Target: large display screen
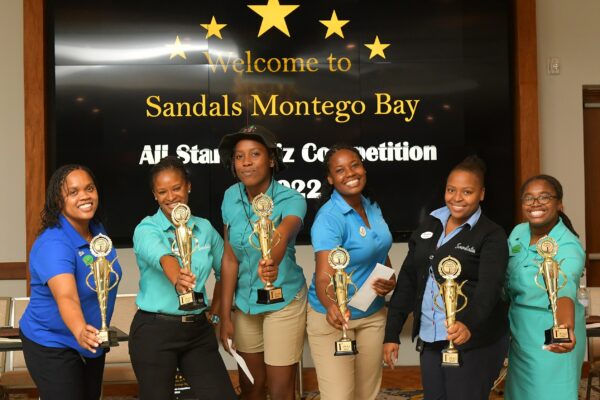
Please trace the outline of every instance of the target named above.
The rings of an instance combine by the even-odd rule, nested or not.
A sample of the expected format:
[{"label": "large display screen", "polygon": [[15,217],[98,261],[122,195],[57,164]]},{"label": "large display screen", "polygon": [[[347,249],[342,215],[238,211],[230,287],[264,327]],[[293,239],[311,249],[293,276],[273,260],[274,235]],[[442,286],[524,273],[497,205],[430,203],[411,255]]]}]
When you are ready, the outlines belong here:
[{"label": "large display screen", "polygon": [[295,1],[291,0],[123,1],[84,2],[69,0],[55,0],[47,3],[49,34],[49,170],[66,163],[82,163],[92,168],[98,178],[107,228],[116,245],[129,246],[135,226],[144,217],[158,210],[148,183],[149,168],[165,155],[178,155],[192,172],[191,208],[194,214],[207,218],[222,231],[221,204],[225,189],[236,181],[219,163],[217,147],[222,136],[249,124],[262,124],[275,133],[283,148],[287,169],[275,177],[306,196],[309,210],[298,243],[309,243],[310,226],[318,207],[325,171],[320,161],[329,145],[344,143],[356,146],[364,157],[370,189],[397,241],[404,241],[425,215],[443,204],[444,183],[450,169],[467,155],[478,154],[488,164],[484,212],[507,229],[513,224],[514,169],[510,50],[511,2],[496,0]]}]

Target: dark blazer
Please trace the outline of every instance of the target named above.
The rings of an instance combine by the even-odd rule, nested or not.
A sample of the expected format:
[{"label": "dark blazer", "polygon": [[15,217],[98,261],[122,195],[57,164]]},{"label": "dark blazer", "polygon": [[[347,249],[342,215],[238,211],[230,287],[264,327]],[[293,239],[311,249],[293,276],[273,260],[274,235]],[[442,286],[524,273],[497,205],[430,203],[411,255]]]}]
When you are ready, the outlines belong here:
[{"label": "dark blazer", "polygon": [[[436,250],[436,245],[442,233],[443,226],[437,218],[429,215],[409,239],[409,251],[400,271],[396,287],[389,303],[384,342],[399,343],[399,335],[408,316],[412,311],[414,318],[412,336],[413,342],[420,330],[421,307],[431,264],[437,281],[442,284],[444,280],[439,274],[437,265],[444,257],[453,256],[461,262],[462,271],[456,282],[468,281],[463,287],[463,292],[468,298],[467,308],[456,314],[456,320],[460,321],[468,327],[472,335],[469,341],[458,347],[460,349],[474,348],[493,343],[508,332],[508,305],[501,299],[508,259],[508,247],[506,234],[503,229],[482,214],[477,223],[471,229],[467,226],[453,238]],[[432,236],[428,238],[429,234],[422,235],[426,232],[431,232]],[[462,302],[459,298],[459,308]]]}]

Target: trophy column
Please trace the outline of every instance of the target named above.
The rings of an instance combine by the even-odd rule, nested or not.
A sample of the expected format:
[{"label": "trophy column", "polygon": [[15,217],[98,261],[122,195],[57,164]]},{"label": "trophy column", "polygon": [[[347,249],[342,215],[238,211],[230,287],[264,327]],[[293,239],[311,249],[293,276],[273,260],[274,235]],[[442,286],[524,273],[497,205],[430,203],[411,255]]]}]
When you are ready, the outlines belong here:
[{"label": "trophy column", "polygon": [[[557,310],[558,292],[567,284],[567,277],[560,268],[560,264],[554,259],[558,250],[558,243],[552,238],[548,236],[543,236],[536,244],[536,248],[538,253],[543,259],[540,264],[538,272],[535,277],[535,282],[537,286],[546,291],[548,296],[553,319],[553,326],[549,329],[545,331],[545,345],[572,342],[568,328],[560,327],[557,320]],[[544,279],[545,287],[538,282],[538,278],[541,275]],[[563,284],[559,286],[559,275],[563,275]]]},{"label": "trophy column", "polygon": [[[253,224],[253,230],[248,239],[251,246],[260,251],[264,260],[271,260],[271,253],[273,248],[279,243],[280,239],[279,233],[275,229],[273,222],[269,217],[271,216],[274,206],[273,200],[268,195],[261,193],[254,198],[252,202],[253,211],[259,218],[257,222]],[[263,288],[257,290],[257,304],[272,304],[284,301],[282,289],[274,286],[271,282],[267,280]],[[258,242],[258,244],[255,243],[255,237]]]},{"label": "trophy column", "polygon": [[[347,310],[347,304],[351,299],[348,295],[348,286],[353,286],[355,294],[358,289],[351,279],[351,274],[349,275],[344,271],[349,263],[350,259],[348,251],[338,246],[337,248],[330,251],[328,258],[329,265],[336,271],[333,277],[330,274],[330,282],[325,291],[328,298],[336,303],[342,315],[345,315]],[[339,340],[335,342],[335,349],[334,356],[353,355],[358,353],[356,341],[349,338],[345,327],[343,325],[342,330],[342,336]],[[332,286],[335,292],[335,297],[330,296],[328,290]]]},{"label": "trophy column", "polygon": [[[461,311],[467,306],[467,298],[462,292],[462,286],[468,281],[464,280],[459,286],[455,281],[461,273],[461,264],[456,258],[449,256],[441,260],[438,266],[438,272],[446,281],[442,284],[437,283],[440,292],[434,299],[435,306],[442,311],[445,311],[447,324],[448,328],[456,322],[456,313]],[[442,350],[442,367],[458,367],[462,364],[459,351],[454,345],[453,341],[450,340],[448,346]],[[457,308],[459,295],[464,298],[464,302],[460,308]],[[444,308],[440,307],[437,301],[437,297],[442,297],[444,304]]]},{"label": "trophy column", "polygon": [[[118,346],[117,336],[116,331],[111,330],[107,327],[106,318],[107,304],[109,291],[115,287],[119,280],[118,274],[113,270],[112,266],[116,258],[110,263],[106,258],[112,248],[112,241],[106,235],[100,234],[92,239],[90,243],[90,251],[96,258],[90,265],[91,270],[86,277],[86,285],[92,290],[96,292],[101,316],[101,325],[97,337],[101,342],[100,347],[105,348]],[[111,286],[110,282],[110,277],[111,273],[115,276],[115,280]],[[93,277],[95,283],[95,287],[88,281]]]},{"label": "trophy column", "polygon": [[[191,210],[186,204],[180,203],[173,208],[171,215],[171,219],[176,228],[175,231],[175,240],[172,244],[172,252],[181,259],[181,268],[191,271],[191,259],[192,255],[198,248],[198,241],[193,236],[192,230],[187,224],[191,216]],[[179,298],[179,305],[178,309],[184,311],[193,311],[206,307],[202,293],[191,290],[182,294],[178,294]]]}]

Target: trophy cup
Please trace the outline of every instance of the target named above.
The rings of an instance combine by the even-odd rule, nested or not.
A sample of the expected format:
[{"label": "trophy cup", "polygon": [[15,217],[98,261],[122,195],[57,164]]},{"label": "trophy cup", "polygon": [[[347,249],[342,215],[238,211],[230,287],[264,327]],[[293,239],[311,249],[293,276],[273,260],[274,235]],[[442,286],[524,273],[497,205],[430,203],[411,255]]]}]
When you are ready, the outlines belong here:
[{"label": "trophy cup", "polygon": [[[455,322],[456,313],[461,311],[467,306],[467,298],[462,291],[462,287],[467,281],[463,281],[460,285],[456,283],[455,279],[461,274],[461,264],[456,258],[449,256],[442,259],[438,265],[438,272],[445,281],[442,285],[437,282],[439,292],[434,299],[435,306],[446,314],[446,319],[448,327],[452,326]],[[448,347],[442,350],[442,367],[459,367],[461,363],[459,350],[455,347],[453,341],[450,339]],[[464,297],[464,302],[461,307],[457,309],[459,296]],[[442,298],[444,302],[444,308],[440,307],[437,301],[438,296]]]},{"label": "trophy cup", "polygon": [[[171,249],[174,255],[178,256],[181,261],[181,267],[186,270],[191,271],[191,260],[193,252],[197,251],[199,245],[197,239],[193,237],[192,228],[186,225],[191,216],[191,210],[186,204],[178,203],[173,209],[171,213],[171,219],[176,228],[175,231],[175,239],[172,243]],[[202,294],[189,289],[187,293],[179,294],[179,305],[178,309],[184,311],[191,311],[200,309],[206,307]]]},{"label": "trophy cup", "polygon": [[[560,264],[552,257],[556,256],[558,249],[558,244],[554,239],[548,236],[544,236],[536,243],[537,252],[543,259],[540,264],[538,272],[535,277],[535,282],[537,286],[546,291],[549,299],[551,312],[553,317],[553,326],[549,329],[545,331],[545,345],[570,342],[571,340],[568,328],[559,327],[557,320],[557,308],[558,292],[566,285],[567,277],[560,268]],[[539,283],[538,278],[541,275],[544,279],[545,287]],[[559,275],[563,275],[563,283],[559,287]]]},{"label": "trophy cup", "polygon": [[[329,275],[330,282],[325,291],[328,298],[337,304],[339,309],[344,317],[347,310],[347,303],[351,300],[352,296],[348,297],[348,286],[354,286],[354,293],[358,292],[358,287],[352,282],[351,278],[352,272],[349,276],[344,270],[349,263],[350,259],[349,253],[343,247],[338,247],[330,251],[328,258],[329,265],[336,271],[334,276]],[[334,356],[353,355],[358,353],[356,344],[356,340],[352,340],[347,335],[346,326],[342,326],[342,336],[339,340],[335,342],[335,351]],[[331,297],[328,291],[331,286],[335,292],[335,297]]]},{"label": "trophy cup", "polygon": [[[101,327],[97,336],[101,342],[100,347],[105,348],[113,346],[118,346],[117,336],[116,331],[108,328],[106,324],[106,319],[107,303],[109,291],[115,287],[119,281],[119,277],[112,267],[117,258],[110,262],[106,259],[112,248],[112,243],[109,237],[103,234],[99,234],[90,241],[90,251],[96,258],[90,265],[91,270],[86,277],[85,283],[91,290],[96,292],[101,316]],[[110,275],[112,274],[116,277],[112,285],[110,283]],[[90,281],[91,276],[94,280],[95,284],[93,287]]]},{"label": "trophy cup", "polygon": [[[272,248],[278,244],[281,238],[280,234],[275,229],[274,223],[269,218],[272,213],[274,206],[272,199],[267,195],[261,193],[253,199],[252,204],[253,211],[259,218],[257,222],[253,224],[253,231],[248,238],[250,245],[262,253],[262,258],[266,260],[271,259],[271,254]],[[257,289],[258,295],[257,304],[270,304],[282,302],[284,301],[282,289],[274,286],[271,282],[267,280],[263,289]],[[255,243],[255,238],[259,243]]]}]

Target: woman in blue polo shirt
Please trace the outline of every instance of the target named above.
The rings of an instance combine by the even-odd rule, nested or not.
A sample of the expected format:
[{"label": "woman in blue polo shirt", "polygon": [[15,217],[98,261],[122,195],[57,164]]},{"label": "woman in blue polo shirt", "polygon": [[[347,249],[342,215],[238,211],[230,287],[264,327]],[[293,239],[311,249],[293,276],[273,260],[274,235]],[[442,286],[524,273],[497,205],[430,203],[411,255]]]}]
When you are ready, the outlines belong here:
[{"label": "woman in blue polo shirt", "polygon": [[[105,355],[97,336],[101,322],[100,311],[96,293],[86,286],[86,277],[90,271],[89,264],[95,260],[90,252],[89,243],[94,236],[107,233],[95,215],[100,203],[95,178],[89,169],[80,165],[67,165],[59,168],[54,172],[48,184],[44,208],[41,215],[42,223],[41,232],[30,251],[30,301],[20,321],[20,326],[25,362],[43,400],[94,400],[100,397]],[[107,323],[109,323],[113,312],[117,288],[109,292],[107,304]],[[116,260],[112,266],[116,273],[121,277],[121,268]],[[113,248],[106,258],[111,261],[117,257]],[[117,278],[111,277],[111,284]]]},{"label": "woman in blue polo shirt", "polygon": [[[306,286],[302,268],[295,262],[295,239],[301,227],[306,210],[306,200],[296,191],[286,187],[274,180],[273,174],[284,168],[281,149],[277,147],[275,136],[264,127],[251,125],[233,134],[225,135],[219,146],[221,161],[240,180],[225,192],[222,207],[225,247],[222,266],[222,314],[221,340],[226,350],[230,350],[228,341],[233,339],[234,347],[245,360],[255,380],[253,385],[240,370],[240,383],[244,399],[266,399],[265,384],[271,399],[293,399],[296,368],[302,354],[306,316]],[[260,252],[251,246],[248,239],[253,230],[253,224],[257,219],[252,208],[252,200],[261,193],[265,193],[273,200],[274,208],[270,218],[274,223],[280,239],[272,250],[270,261],[263,260]],[[263,289],[266,279],[282,289],[283,301],[269,304],[258,304],[257,289]],[[234,292],[236,309],[233,323],[227,310],[231,310]]]},{"label": "woman in blue polo shirt", "polygon": [[[505,399],[577,399],[582,365],[584,357],[586,332],[583,306],[576,300],[576,293],[585,263],[585,253],[570,221],[563,211],[563,187],[556,178],[546,175],[538,175],[526,180],[521,189],[522,209],[526,222],[515,226],[509,238],[510,251],[505,290],[510,300],[509,320],[512,337],[509,354],[509,365],[505,388]],[[535,280],[542,258],[537,253],[536,242],[547,234],[558,243],[558,252],[553,258],[558,262],[567,279],[559,278],[559,285],[566,285],[558,292],[557,311],[558,323],[569,329],[571,342],[544,345],[544,332],[554,324],[547,293],[536,285]]]},{"label": "woman in blue polo shirt", "polygon": [[[170,156],[163,159],[151,169],[150,176],[151,189],[159,208],[156,213],[143,219],[135,229],[133,241],[136,258],[140,273],[139,291],[136,302],[139,308],[131,324],[129,349],[132,364],[138,381],[140,400],[161,400],[173,398],[176,369],[180,370],[198,398],[218,400],[237,398],[220,355],[214,329],[209,320],[216,324],[219,320],[220,263],[223,252],[223,240],[208,220],[191,215],[187,225],[191,229],[197,248],[191,258],[191,271],[182,269],[171,248],[171,244],[175,239],[175,228],[171,219],[171,211],[180,203],[187,204],[191,188],[189,173],[178,157]],[[192,290],[202,294],[203,299],[207,301],[205,282],[213,270],[217,280],[210,310],[206,316],[207,307],[191,311],[179,310],[179,294]]]},{"label": "woman in blue polo shirt", "polygon": [[[345,269],[359,289],[378,263],[391,267],[388,255],[392,242],[392,236],[377,204],[366,196],[367,175],[360,155],[354,147],[336,144],[325,154],[324,163],[330,198],[318,211],[311,230],[311,238],[316,258],[316,268],[309,290],[309,305],[307,317],[307,330],[311,353],[315,365],[321,398],[327,400],[365,400],[374,399],[379,391],[381,380],[381,358],[386,314],[384,296],[394,288],[395,279],[377,279],[372,287],[378,296],[364,312],[349,305],[347,315],[342,315],[337,305],[326,295],[326,288],[330,282],[329,276],[335,272],[328,262],[328,256],[331,250],[339,246],[347,250],[350,256],[350,263]],[[358,354],[354,356],[334,356],[334,342],[340,339],[343,324],[347,327],[349,337],[356,340]],[[353,288],[349,288],[349,297],[354,294]],[[322,198],[327,199],[325,192]]]}]

